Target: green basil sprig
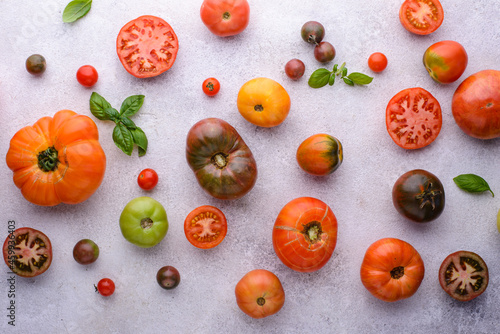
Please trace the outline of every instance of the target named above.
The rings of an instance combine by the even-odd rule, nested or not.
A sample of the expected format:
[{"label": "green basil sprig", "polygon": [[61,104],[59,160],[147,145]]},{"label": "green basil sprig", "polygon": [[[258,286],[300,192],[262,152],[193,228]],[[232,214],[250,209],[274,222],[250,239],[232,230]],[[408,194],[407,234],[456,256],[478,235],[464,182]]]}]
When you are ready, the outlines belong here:
[{"label": "green basil sprig", "polygon": [[64,22],[68,23],[73,22],[79,19],[87,14],[91,8],[92,0],[73,0],[66,6],[63,12],[63,16],[62,17]]},{"label": "green basil sprig", "polygon": [[336,63],[333,68],[333,71],[323,68],[318,69],[313,72],[308,81],[309,86],[313,88],[320,88],[328,84],[331,86],[334,84],[336,76],[340,76],[343,82],[351,86],[358,85],[366,85],[372,83],[373,77],[358,72],[354,72],[347,75],[347,69],[344,62],[340,67]]},{"label": "green basil sprig", "polygon": [[90,110],[94,116],[100,120],[109,120],[114,121],[116,125],[112,136],[115,144],[125,153],[130,156],[133,150],[134,144],[138,145],[138,152],[139,156],[144,156],[147,150],[148,142],[147,138],[143,130],[139,127],[129,118],[137,113],[141,107],[144,101],[144,95],[134,95],[125,99],[122,104],[119,112],[110,105],[110,103],[97,93],[93,92],[90,99]]},{"label": "green basil sprig", "polygon": [[489,185],[483,178],[477,175],[473,174],[461,174],[453,179],[455,183],[459,188],[468,192],[475,193],[487,191],[490,191],[494,198],[494,194]]}]

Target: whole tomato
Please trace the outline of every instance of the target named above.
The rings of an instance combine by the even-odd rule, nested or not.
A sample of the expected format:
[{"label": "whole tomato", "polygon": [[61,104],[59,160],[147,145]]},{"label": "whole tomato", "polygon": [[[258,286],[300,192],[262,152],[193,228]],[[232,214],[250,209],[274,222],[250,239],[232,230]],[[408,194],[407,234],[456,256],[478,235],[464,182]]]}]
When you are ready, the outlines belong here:
[{"label": "whole tomato", "polygon": [[274,249],[278,257],[285,265],[294,270],[301,272],[312,272],[321,269],[329,260],[332,255],[336,245],[337,237],[337,220],[330,207],[319,199],[308,197],[301,197],[293,200],[286,204],[279,213],[274,225],[272,237]]},{"label": "whole tomato", "polygon": [[271,79],[262,77],[253,79],[245,83],[240,89],[237,99],[237,106],[240,113],[246,120],[255,125],[263,127],[273,127],[282,123],[288,115],[291,104],[290,98],[286,90],[277,82]]},{"label": "whole tomato", "polygon": [[468,63],[468,56],[463,46],[457,42],[449,40],[445,40],[436,43],[430,46],[425,52],[423,56],[423,63],[431,78],[440,83],[445,84],[451,83],[455,81],[462,75],[466,68]]},{"label": "whole tomato", "polygon": [[69,110],[58,111],[53,117],[44,117],[40,119],[32,126],[24,127],[15,134],[10,142],[10,147],[6,156],[7,165],[13,172],[14,183],[20,189],[22,194],[29,202],[43,206],[53,206],[60,203],[75,204],[85,201],[95,192],[102,182],[106,166],[106,156],[100,145],[97,125],[87,116],[78,114]]},{"label": "whole tomato", "polygon": [[417,251],[407,242],[394,238],[383,238],[370,245],[365,254],[361,267],[360,274],[362,283],[369,292],[378,299],[388,302],[392,302],[411,297],[418,289],[424,276],[425,270],[423,261]]},{"label": "whole tomato", "polygon": [[198,182],[205,191],[212,196],[219,199],[237,199],[242,197],[252,189],[257,179],[257,167],[256,162],[251,151],[239,134],[229,123],[217,118],[206,118],[193,125],[188,133],[186,141],[186,156],[188,164],[195,174]]},{"label": "whole tomato", "polygon": [[491,139],[500,137],[500,71],[496,70],[483,70],[472,75],[465,79],[457,88],[452,99],[452,112],[457,125],[468,135],[480,139]]},{"label": "whole tomato", "polygon": [[236,35],[245,30],[249,22],[250,8],[247,0],[204,0],[201,7],[200,12],[201,19],[208,29],[215,35],[223,37]]},{"label": "whole tomato", "polygon": [[333,173],[341,164],[343,160],[343,152],[342,145],[338,139],[330,135],[321,133],[322,134],[316,134],[303,141],[297,150],[296,158],[299,165],[303,170],[312,175],[321,176],[327,175]]},{"label": "whole tomato", "polygon": [[261,269],[257,269],[249,272],[238,282],[235,288],[236,301],[240,309],[252,318],[263,318],[277,313],[283,307],[285,300],[285,294],[281,282],[277,276],[268,270]]}]

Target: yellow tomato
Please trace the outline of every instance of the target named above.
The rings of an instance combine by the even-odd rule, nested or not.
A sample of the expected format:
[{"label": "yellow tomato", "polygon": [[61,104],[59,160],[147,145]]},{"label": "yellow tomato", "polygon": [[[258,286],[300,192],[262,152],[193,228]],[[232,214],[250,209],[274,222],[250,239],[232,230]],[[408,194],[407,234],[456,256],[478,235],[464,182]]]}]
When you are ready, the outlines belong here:
[{"label": "yellow tomato", "polygon": [[286,90],[277,82],[271,79],[262,77],[253,79],[245,83],[241,88],[238,94],[237,101],[237,106],[240,113],[247,121],[258,126],[265,127],[273,127],[283,123],[289,112],[291,103],[290,98]]}]

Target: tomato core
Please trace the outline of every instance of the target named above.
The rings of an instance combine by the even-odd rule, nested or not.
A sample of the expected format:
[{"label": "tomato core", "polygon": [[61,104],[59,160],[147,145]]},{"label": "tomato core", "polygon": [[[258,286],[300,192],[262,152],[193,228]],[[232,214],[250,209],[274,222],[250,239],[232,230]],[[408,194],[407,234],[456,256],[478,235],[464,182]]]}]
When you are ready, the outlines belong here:
[{"label": "tomato core", "polygon": [[216,154],[212,157],[212,163],[216,165],[217,168],[222,169],[226,166],[228,162],[227,155],[221,152]]},{"label": "tomato core", "polygon": [[154,223],[152,219],[148,217],[142,219],[140,224],[142,229],[148,229],[152,227]]},{"label": "tomato core", "polygon": [[54,171],[56,168],[59,162],[58,157],[58,151],[52,146],[43,151],[39,152],[38,157],[38,165],[41,170],[45,172]]},{"label": "tomato core", "polygon": [[265,298],[261,297],[260,296],[257,300],[257,303],[259,306],[263,306],[266,302]]},{"label": "tomato core", "polygon": [[264,109],[262,105],[256,105],[255,107],[254,105],[254,110],[258,112],[262,112]]},{"label": "tomato core", "polygon": [[399,266],[394,268],[390,271],[391,278],[392,277],[394,279],[399,279],[404,276],[404,268],[403,266]]},{"label": "tomato core", "polygon": [[231,14],[228,12],[224,12],[223,15],[223,19],[225,20],[229,20],[231,18]]}]

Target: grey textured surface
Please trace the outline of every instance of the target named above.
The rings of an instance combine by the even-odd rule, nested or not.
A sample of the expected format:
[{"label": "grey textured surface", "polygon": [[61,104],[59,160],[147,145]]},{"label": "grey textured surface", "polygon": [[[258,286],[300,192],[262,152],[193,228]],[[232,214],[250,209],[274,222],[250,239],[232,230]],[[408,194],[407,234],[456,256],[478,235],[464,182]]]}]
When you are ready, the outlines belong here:
[{"label": "grey textured surface", "polygon": [[[34,279],[16,279],[16,327],[8,326],[8,267],[0,266],[0,332],[37,333],[294,333],[392,333],[400,331],[416,333],[498,333],[500,281],[500,239],[495,222],[500,200],[488,193],[472,195],[459,190],[451,179],[458,174],[473,173],[483,176],[500,196],[500,141],[480,141],[468,137],[456,126],[451,113],[451,97],[458,84],[469,75],[484,69],[499,69],[500,8],[495,0],[441,0],[446,14],[442,27],[429,36],[412,35],[401,26],[397,15],[402,1],[366,0],[338,1],[252,0],[250,25],[238,36],[222,39],[210,33],[198,17],[202,0],[138,1],[95,1],[87,16],[73,24],[64,24],[60,18],[67,1],[49,0],[41,2],[1,0],[2,58],[0,65],[0,155],[5,157],[10,139],[17,130],[61,109],[71,109],[95,119],[108,163],[103,183],[96,193],[83,204],[42,208],[26,202],[12,181],[11,172],[4,163],[0,165],[0,235],[7,235],[7,221],[14,220],[17,227],[28,226],[42,230],[53,240],[54,260],[48,272]],[[202,192],[184,158],[185,137],[192,124],[205,117],[220,117],[235,127],[253,151],[260,172],[254,190],[238,201],[218,201]],[[296,273],[283,265],[274,253],[271,237],[272,227],[278,213],[287,202],[299,196],[315,196],[332,207],[339,224],[337,248],[327,266],[312,274]],[[396,237],[409,242],[421,253],[427,271],[419,291],[409,299],[389,304],[373,298],[360,283],[359,268],[366,248],[381,237]],[[181,43],[177,59],[171,70],[155,78],[142,81],[126,73],[115,54],[115,38],[124,23],[144,14],[160,16],[172,25]],[[396,147],[385,130],[385,107],[392,96],[404,88],[420,86],[428,90],[439,100],[443,111],[443,128],[436,142],[424,149],[410,152]],[[419,226],[402,218],[392,206],[391,189],[398,176],[413,168],[425,168],[439,177],[445,186],[447,205],[439,220]],[[111,141],[112,123],[99,121],[90,114],[88,103],[91,91],[97,91],[116,107],[129,95],[145,94],[145,104],[133,120],[146,131],[150,144],[146,157],[126,156]],[[236,97],[241,84],[260,75],[279,81],[291,95],[292,107],[286,122],[276,128],[263,129],[246,122],[236,110]],[[307,87],[307,78],[320,64],[314,60],[312,46],[303,42],[299,34],[302,24],[312,19],[322,22],[326,29],[325,41],[331,42],[338,51],[334,63],[346,61],[349,69],[374,75],[374,82],[366,87],[350,87],[341,83],[316,90]],[[447,254],[462,249],[478,252],[490,267],[490,285],[483,295],[470,303],[457,303],[442,291],[437,279],[437,270]],[[154,197],[166,207],[171,227],[165,239],[153,249],[139,249],[122,238],[117,219],[128,200],[143,195]],[[270,269],[281,279],[287,297],[280,313],[261,320],[250,319],[236,307],[234,285],[246,272],[258,268]],[[295,160],[295,151],[304,138],[323,131],[339,138],[344,147],[344,163],[329,178],[312,177],[301,171]],[[183,220],[192,209],[203,204],[215,205],[225,212],[229,222],[228,236],[218,247],[205,251],[194,248],[184,237]],[[455,83],[445,86],[433,82],[422,65],[422,56],[428,45],[447,39],[459,41],[468,52],[469,64],[463,76]],[[72,259],[72,246],[83,237],[95,240],[102,252],[97,262],[84,268]],[[162,290],[155,281],[156,270],[165,265],[173,265],[181,272],[181,284],[173,291]],[[92,64],[99,72],[99,82],[91,89],[82,88],[75,79],[76,70],[83,64]],[[156,169],[161,179],[154,191],[146,193],[135,184],[138,173],[147,166]],[[47,58],[47,70],[41,77],[32,77],[24,68],[25,59],[36,52]],[[294,83],[284,73],[285,62],[297,57],[306,63],[306,76]],[[376,50],[387,54],[389,67],[379,75],[369,72],[366,58]],[[116,293],[107,299],[95,293],[93,284],[103,277],[115,279]],[[215,75],[223,87],[215,98],[207,98],[200,89],[203,79]]]}]

